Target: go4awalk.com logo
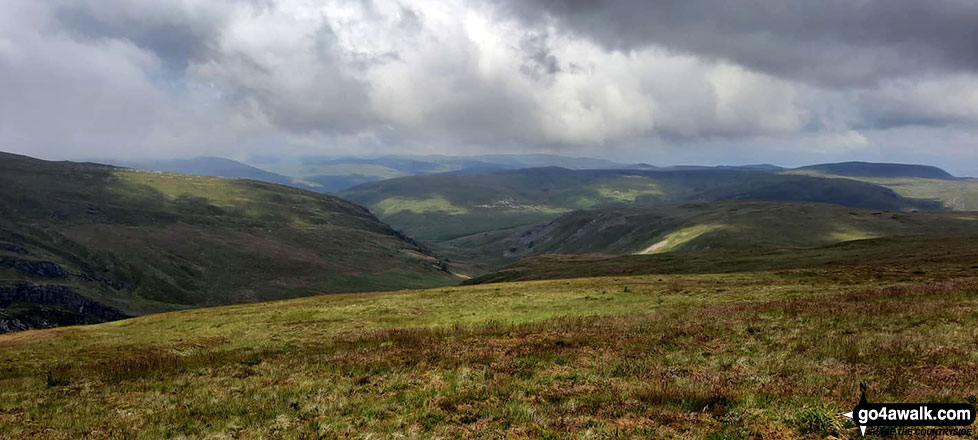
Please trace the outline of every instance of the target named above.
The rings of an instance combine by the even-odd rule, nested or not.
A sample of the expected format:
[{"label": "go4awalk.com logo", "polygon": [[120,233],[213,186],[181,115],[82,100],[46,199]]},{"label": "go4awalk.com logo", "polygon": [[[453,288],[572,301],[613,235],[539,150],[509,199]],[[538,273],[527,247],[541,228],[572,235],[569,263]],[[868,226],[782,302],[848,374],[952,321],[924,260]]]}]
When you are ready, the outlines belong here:
[{"label": "go4awalk.com logo", "polygon": [[923,434],[961,434],[963,430],[970,434],[970,429],[962,428],[970,425],[975,421],[976,413],[975,407],[969,403],[869,403],[866,398],[867,384],[860,384],[861,396],[859,403],[852,411],[842,415],[852,419],[858,426],[862,435],[865,436],[868,427],[941,427],[932,429],[926,431],[914,429],[893,430],[892,433]]}]

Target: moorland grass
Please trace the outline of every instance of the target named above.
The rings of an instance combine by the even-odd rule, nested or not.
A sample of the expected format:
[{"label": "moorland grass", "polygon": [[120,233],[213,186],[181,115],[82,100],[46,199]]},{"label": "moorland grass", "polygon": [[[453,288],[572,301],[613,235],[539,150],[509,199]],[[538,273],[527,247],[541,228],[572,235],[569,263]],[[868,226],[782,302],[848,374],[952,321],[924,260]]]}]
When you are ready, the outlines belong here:
[{"label": "moorland grass", "polygon": [[839,414],[857,403],[859,382],[869,383],[874,401],[958,401],[977,393],[978,277],[894,271],[871,277],[865,269],[822,269],[706,275],[661,275],[542,281],[383,293],[337,295],[168,313],[94,326],[24,332],[0,337],[0,438],[206,437],[211,438],[630,438],[853,438],[859,432]]}]

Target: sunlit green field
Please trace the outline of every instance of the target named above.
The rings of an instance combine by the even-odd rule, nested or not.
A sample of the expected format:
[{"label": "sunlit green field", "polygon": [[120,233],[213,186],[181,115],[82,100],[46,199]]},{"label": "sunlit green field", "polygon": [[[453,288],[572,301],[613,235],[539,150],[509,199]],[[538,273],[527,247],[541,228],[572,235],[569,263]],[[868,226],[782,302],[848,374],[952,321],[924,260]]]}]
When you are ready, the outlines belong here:
[{"label": "sunlit green field", "polygon": [[966,261],[937,265],[938,270],[912,270],[882,266],[844,266],[715,275],[652,275],[506,283],[415,291],[335,295],[159,314],[101,325],[0,335],[0,438],[447,438],[823,438],[854,438],[859,432],[839,414],[856,405],[860,380],[869,384],[874,401],[961,400],[978,393],[978,279]]}]

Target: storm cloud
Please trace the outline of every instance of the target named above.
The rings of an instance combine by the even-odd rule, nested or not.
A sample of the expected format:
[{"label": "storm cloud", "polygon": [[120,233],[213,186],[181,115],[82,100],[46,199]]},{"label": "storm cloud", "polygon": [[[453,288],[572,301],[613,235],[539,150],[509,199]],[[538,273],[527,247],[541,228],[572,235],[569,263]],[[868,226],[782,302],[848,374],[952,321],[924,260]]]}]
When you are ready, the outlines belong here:
[{"label": "storm cloud", "polygon": [[540,0],[428,1],[183,0],[169,3],[145,0],[11,0],[0,14],[0,149],[53,158],[168,157],[209,154],[239,157],[254,153],[308,154],[459,153],[490,151],[552,151],[669,163],[695,158],[698,162],[791,161],[852,158],[945,161],[968,173],[978,158],[973,146],[978,130],[978,4],[969,1],[831,0],[822,2],[757,0],[713,1]]}]

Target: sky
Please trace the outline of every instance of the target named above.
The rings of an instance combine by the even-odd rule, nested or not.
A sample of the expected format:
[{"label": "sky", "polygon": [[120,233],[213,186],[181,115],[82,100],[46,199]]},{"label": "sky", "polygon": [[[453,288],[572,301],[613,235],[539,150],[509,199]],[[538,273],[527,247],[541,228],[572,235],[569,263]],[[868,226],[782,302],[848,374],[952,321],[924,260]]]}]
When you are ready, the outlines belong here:
[{"label": "sky", "polygon": [[350,0],[5,0],[0,11],[0,150],[53,159],[104,158],[170,158],[214,155],[240,159],[255,155],[325,155],[551,153],[665,165],[773,163],[788,166],[847,160],[925,163],[941,166],[958,175],[978,175],[978,2],[970,0],[490,0]]}]

